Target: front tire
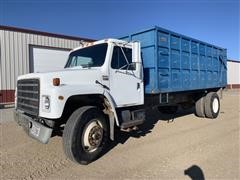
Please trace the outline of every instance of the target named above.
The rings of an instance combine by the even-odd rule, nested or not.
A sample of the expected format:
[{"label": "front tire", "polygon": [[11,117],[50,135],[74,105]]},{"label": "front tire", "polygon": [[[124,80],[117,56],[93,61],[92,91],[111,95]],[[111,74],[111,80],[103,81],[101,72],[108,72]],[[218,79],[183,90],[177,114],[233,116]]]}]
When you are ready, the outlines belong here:
[{"label": "front tire", "polygon": [[63,143],[64,151],[67,157],[71,160],[78,163],[85,165],[97,159],[101,155],[102,151],[106,148],[109,136],[108,134],[109,132],[107,124],[106,119],[103,113],[95,107],[91,106],[84,106],[74,111],[68,120],[64,128],[63,135]]}]

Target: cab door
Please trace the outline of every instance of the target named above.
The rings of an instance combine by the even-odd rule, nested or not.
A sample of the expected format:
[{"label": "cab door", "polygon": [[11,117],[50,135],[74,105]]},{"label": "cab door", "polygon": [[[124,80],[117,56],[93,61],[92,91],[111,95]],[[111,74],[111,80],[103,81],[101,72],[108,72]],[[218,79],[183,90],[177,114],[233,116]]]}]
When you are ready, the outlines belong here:
[{"label": "cab door", "polygon": [[110,93],[114,100],[118,108],[119,107],[130,106],[143,104],[144,100],[143,93],[144,93],[143,88],[143,81],[141,77],[139,77],[139,74],[140,68],[137,68],[135,63],[132,60],[132,48],[126,47],[118,46],[114,45],[113,48],[109,71],[110,75]]}]

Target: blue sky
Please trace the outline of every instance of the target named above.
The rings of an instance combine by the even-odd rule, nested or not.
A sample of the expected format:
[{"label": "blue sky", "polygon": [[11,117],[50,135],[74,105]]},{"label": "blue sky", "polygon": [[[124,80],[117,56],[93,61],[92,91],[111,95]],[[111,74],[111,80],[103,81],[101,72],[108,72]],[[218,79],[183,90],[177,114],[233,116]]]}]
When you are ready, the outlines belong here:
[{"label": "blue sky", "polygon": [[112,37],[117,37],[151,27],[155,25],[198,39],[223,47],[228,49],[228,59],[240,60],[240,0],[150,0],[146,1],[142,0],[89,0],[35,0],[0,0],[0,24],[5,25],[21,27],[50,32],[96,39]]}]

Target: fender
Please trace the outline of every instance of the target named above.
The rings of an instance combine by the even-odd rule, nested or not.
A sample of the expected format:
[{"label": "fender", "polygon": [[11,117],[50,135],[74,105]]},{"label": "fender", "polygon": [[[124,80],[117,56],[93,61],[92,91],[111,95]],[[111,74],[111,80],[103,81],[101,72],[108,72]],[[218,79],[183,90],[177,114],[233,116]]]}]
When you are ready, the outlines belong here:
[{"label": "fender", "polygon": [[[119,126],[119,122],[115,107],[116,107],[114,99],[112,97],[109,92],[100,86],[96,84],[92,85],[67,85],[69,86],[63,85],[62,86],[55,88],[48,88],[48,95],[50,95],[52,99],[52,107],[58,107],[56,108],[51,109],[51,112],[45,112],[40,110],[40,112],[39,116],[42,117],[46,117],[50,119],[55,119],[61,117],[65,106],[66,102],[71,96],[78,95],[103,94],[106,99],[110,110],[108,114],[109,118],[110,132],[110,139],[114,141],[114,124],[116,123],[117,126]],[[64,100],[63,101],[59,101],[58,97],[59,95],[64,96]],[[43,94],[46,91],[42,90]],[[40,103],[40,107],[42,106]]]},{"label": "fender", "polygon": [[116,121],[116,125],[119,126],[119,122],[117,114],[115,108],[116,106],[114,101],[110,94],[105,90],[103,94],[107,100],[111,107],[110,106],[111,110],[111,113],[108,114],[109,118],[110,132],[110,139],[113,140],[114,140],[114,124]]},{"label": "fender", "polygon": [[115,108],[116,106],[114,101],[111,95],[106,91],[104,91],[103,95],[105,96],[110,104],[112,112],[113,112],[117,127],[118,125],[119,127],[119,122],[117,114]]},{"label": "fender", "polygon": [[[41,89],[42,95],[49,95],[51,99],[51,107],[55,107],[51,109],[51,112],[46,112],[41,109],[40,108],[39,115],[40,117],[52,119],[56,119],[61,117],[63,112],[63,110],[67,101],[71,96],[80,95],[102,94],[104,94],[104,89],[100,86],[96,84],[92,85],[85,85],[82,84],[78,85],[64,85],[57,87],[51,88],[47,88]],[[63,96],[64,98],[63,100],[59,100],[58,97],[59,96]],[[42,107],[42,101],[40,96],[40,107]]]}]

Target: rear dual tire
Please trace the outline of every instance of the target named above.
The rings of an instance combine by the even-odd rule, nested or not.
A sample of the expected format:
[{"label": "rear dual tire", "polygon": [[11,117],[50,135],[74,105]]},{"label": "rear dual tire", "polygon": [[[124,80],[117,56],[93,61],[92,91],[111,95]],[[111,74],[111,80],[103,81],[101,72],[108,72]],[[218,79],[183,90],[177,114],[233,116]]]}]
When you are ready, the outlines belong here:
[{"label": "rear dual tire", "polygon": [[200,98],[196,101],[195,106],[195,115],[199,117],[205,117],[205,113],[204,106],[205,96],[204,96]]},{"label": "rear dual tire", "polygon": [[214,92],[210,92],[205,96],[203,96],[196,101],[195,106],[195,112],[196,116],[201,117],[205,117],[210,118],[212,119],[217,118],[218,115],[220,110],[220,102],[218,94]]},{"label": "rear dual tire", "polygon": [[205,110],[205,114],[207,118],[217,118],[218,115],[220,110],[220,102],[219,97],[216,92],[211,92],[207,94],[205,98],[204,108]]}]

